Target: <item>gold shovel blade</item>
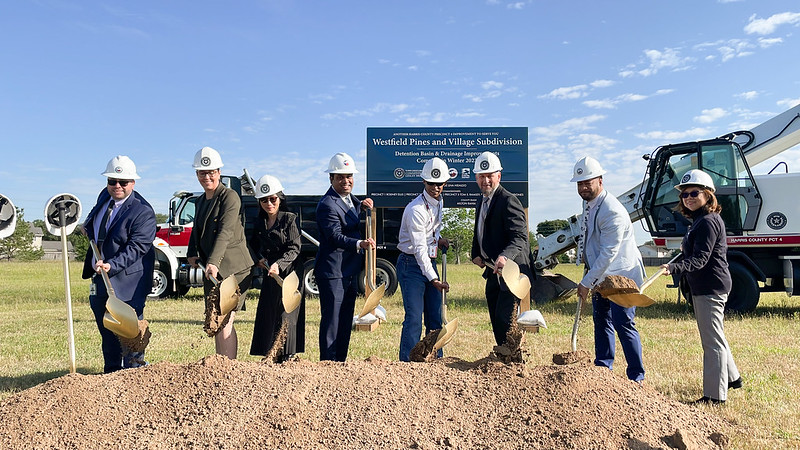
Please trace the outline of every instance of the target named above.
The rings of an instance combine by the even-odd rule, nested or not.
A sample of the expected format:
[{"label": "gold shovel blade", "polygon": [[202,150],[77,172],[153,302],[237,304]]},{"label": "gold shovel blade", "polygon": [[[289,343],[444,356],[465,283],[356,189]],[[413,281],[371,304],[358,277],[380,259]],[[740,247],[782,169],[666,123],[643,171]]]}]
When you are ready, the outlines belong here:
[{"label": "gold shovel blade", "polygon": [[529,279],[525,274],[521,274],[518,264],[514,261],[508,258],[501,272],[502,277],[512,294],[519,299],[524,299],[525,297],[530,295],[531,284]]},{"label": "gold shovel blade", "polygon": [[366,300],[361,312],[358,317],[360,318],[372,312],[379,304],[385,293],[386,285],[387,284],[383,283],[370,293]]},{"label": "gold shovel blade", "polygon": [[222,316],[225,316],[235,309],[238,305],[239,300],[238,285],[234,276],[230,275],[221,282],[219,286],[219,293],[220,311]]},{"label": "gold shovel blade", "polygon": [[444,325],[438,336],[437,340],[434,345],[434,353],[449,343],[452,339],[458,327],[458,319],[456,318]]},{"label": "gold shovel blade", "polygon": [[131,339],[138,336],[139,332],[138,323],[138,317],[135,311],[131,306],[120,300],[110,292],[106,307],[106,312],[103,318],[103,323],[106,328],[121,337]]},{"label": "gold shovel blade", "polygon": [[654,304],[654,300],[645,294],[637,293],[628,293],[626,294],[613,294],[606,296],[609,300],[625,308],[635,307],[646,307]]},{"label": "gold shovel blade", "polygon": [[299,280],[296,272],[291,272],[287,277],[283,279],[282,290],[282,301],[285,312],[290,313],[296,309],[300,305],[301,295],[299,291],[298,292]]}]

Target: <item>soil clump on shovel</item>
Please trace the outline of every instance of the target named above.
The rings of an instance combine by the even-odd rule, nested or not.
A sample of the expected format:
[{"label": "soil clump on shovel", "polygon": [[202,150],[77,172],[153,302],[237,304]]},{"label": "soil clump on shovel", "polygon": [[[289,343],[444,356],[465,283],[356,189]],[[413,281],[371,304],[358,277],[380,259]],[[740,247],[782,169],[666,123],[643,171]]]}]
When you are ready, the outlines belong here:
[{"label": "soil clump on shovel", "polygon": [[122,346],[133,352],[137,352],[139,353],[144,352],[150,341],[151,335],[149,328],[149,324],[147,320],[139,320],[138,323],[139,334],[133,338],[125,338],[121,336],[117,336]]},{"label": "soil clump on shovel", "polygon": [[639,293],[639,287],[634,280],[620,275],[611,275],[608,276],[596,286],[595,291],[599,293],[602,297],[608,298],[609,295]]}]

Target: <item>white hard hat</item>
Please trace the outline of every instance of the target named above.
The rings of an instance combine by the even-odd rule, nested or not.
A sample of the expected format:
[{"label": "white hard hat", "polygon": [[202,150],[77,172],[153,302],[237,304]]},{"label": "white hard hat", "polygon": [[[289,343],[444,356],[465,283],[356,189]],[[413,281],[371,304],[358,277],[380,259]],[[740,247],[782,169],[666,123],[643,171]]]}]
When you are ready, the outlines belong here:
[{"label": "white hard hat", "polygon": [[425,181],[433,183],[442,183],[447,182],[450,178],[449,169],[445,161],[437,157],[435,157],[428,160],[424,165],[421,174],[421,176]]},{"label": "white hard hat", "polygon": [[112,178],[127,180],[135,180],[140,179],[136,171],[136,166],[130,158],[122,155],[118,155],[110,160],[107,165],[105,172],[101,175]]},{"label": "white hard hat", "polygon": [[271,196],[283,191],[283,187],[280,181],[275,177],[271,175],[264,175],[257,181],[255,193],[255,197],[259,199],[264,197]]},{"label": "white hard hat", "polygon": [[492,173],[503,170],[498,156],[491,152],[487,151],[477,157],[475,161],[474,166],[473,172],[477,174],[488,173]]},{"label": "white hard hat", "polygon": [[583,157],[574,165],[573,176],[570,182],[579,182],[588,180],[599,177],[606,173],[598,161],[590,156]]},{"label": "white hard hat", "polygon": [[196,170],[214,170],[223,167],[223,163],[220,154],[214,149],[210,147],[203,147],[194,156],[193,168]]},{"label": "white hard hat", "polygon": [[334,174],[353,174],[358,173],[353,158],[349,155],[347,153],[339,152],[332,157],[329,162],[329,166],[325,173]]},{"label": "white hard hat", "polygon": [[713,192],[716,190],[712,178],[706,173],[697,169],[693,169],[686,172],[681,179],[681,183],[675,186],[675,189],[680,190],[687,186],[699,186],[707,188]]}]

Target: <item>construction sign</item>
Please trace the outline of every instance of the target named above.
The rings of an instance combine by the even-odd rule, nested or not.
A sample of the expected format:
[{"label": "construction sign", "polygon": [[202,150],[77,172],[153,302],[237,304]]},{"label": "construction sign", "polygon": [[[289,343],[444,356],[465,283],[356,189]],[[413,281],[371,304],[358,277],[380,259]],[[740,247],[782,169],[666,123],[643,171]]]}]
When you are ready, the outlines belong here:
[{"label": "construction sign", "polygon": [[423,190],[421,172],[426,161],[434,157],[439,157],[447,163],[450,171],[450,178],[444,190],[447,207],[474,208],[480,195],[473,170],[475,160],[482,152],[489,151],[498,156],[503,166],[501,184],[517,196],[524,208],[528,208],[528,127],[410,128],[367,128],[367,197],[373,198],[378,207],[404,207]]}]

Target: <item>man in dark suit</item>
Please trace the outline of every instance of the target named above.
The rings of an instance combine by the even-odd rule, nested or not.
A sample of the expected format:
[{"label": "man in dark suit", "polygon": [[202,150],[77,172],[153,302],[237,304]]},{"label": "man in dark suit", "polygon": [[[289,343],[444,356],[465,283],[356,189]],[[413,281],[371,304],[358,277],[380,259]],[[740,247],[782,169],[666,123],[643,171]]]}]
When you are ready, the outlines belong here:
[{"label": "man in dark suit", "polygon": [[364,265],[364,260],[361,250],[376,246],[373,239],[362,240],[359,227],[361,207],[372,208],[374,203],[368,198],[359,203],[358,199],[352,194],[353,182],[353,174],[357,172],[353,159],[345,153],[338,153],[331,158],[328,171],[331,186],[319,202],[316,211],[316,219],[319,232],[320,243],[315,263],[314,273],[319,290],[321,314],[320,331],[320,360],[345,361],[348,353],[356,297],[358,292],[358,277]]},{"label": "man in dark suit", "polygon": [[[471,254],[473,263],[484,269],[483,276],[486,280],[485,293],[494,335],[497,345],[503,345],[506,340],[506,334],[511,325],[512,316],[519,300],[513,295],[499,275],[509,258],[519,264],[520,272],[526,275],[533,281],[533,275],[530,268],[530,250],[524,209],[516,196],[503,188],[500,184],[502,166],[498,157],[489,151],[483,153],[476,159],[473,171],[482,194],[477,206]],[[491,264],[494,268],[488,267],[486,263]]]},{"label": "man in dark suit", "polygon": [[152,289],[155,255],[153,244],[156,231],[156,218],[152,207],[139,193],[134,191],[135,180],[140,178],[136,172],[135,164],[126,156],[117,156],[108,162],[106,170],[102,175],[107,177],[107,187],[99,194],[97,202],[88,215],[83,226],[88,238],[96,242],[103,258],[96,261],[91,251],[87,252],[82,275],[84,279],[93,278],[90,290],[90,305],[93,312],[101,335],[104,360],[104,372],[109,373],[120,369],[146,365],[143,352],[134,352],[122,347],[117,336],[104,326],[103,322],[108,294],[101,277],[96,275],[102,270],[107,272],[117,297],[132,307],[141,321],[146,298]]}]

